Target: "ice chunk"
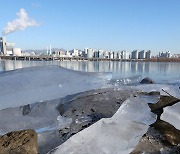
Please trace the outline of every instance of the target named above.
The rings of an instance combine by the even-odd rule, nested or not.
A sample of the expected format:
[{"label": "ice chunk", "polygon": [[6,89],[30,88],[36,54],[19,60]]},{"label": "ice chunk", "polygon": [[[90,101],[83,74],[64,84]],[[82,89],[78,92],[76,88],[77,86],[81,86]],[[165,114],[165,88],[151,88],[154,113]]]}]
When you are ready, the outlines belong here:
[{"label": "ice chunk", "polygon": [[138,96],[146,102],[152,104],[156,103],[160,100],[160,96],[159,92],[153,92],[153,91],[149,93],[139,93],[139,95]]},{"label": "ice chunk", "polygon": [[59,113],[56,108],[57,104],[59,104],[60,100],[61,99],[56,99],[58,100],[54,100],[28,105],[21,107],[10,108],[2,110],[0,110],[0,135],[4,135],[5,133],[17,130],[32,129],[34,129],[38,134],[38,147],[40,151],[40,152],[44,153],[57,146],[62,142],[61,138],[59,136],[59,131],[57,130],[67,127],[71,124],[72,120],[71,118],[68,118],[60,116]]},{"label": "ice chunk", "polygon": [[180,102],[176,104],[175,105],[164,108],[164,111],[161,116],[161,119],[173,125],[175,128],[180,130]]},{"label": "ice chunk", "polygon": [[63,117],[60,116],[58,111],[57,111],[56,107],[59,102],[59,100],[55,100],[53,101],[40,103],[36,103],[31,105],[27,105],[30,106],[27,108],[26,106],[13,108],[5,109],[0,111],[0,135],[5,134],[5,133],[17,130],[26,129],[32,129],[36,130],[36,132],[40,133],[46,131],[55,130],[60,128],[65,127],[71,123],[71,119]]},{"label": "ice chunk", "polygon": [[[150,85],[141,85],[135,86],[132,88],[136,88],[134,89],[145,92],[159,91],[161,95],[167,95],[167,93],[166,92],[167,92],[170,94],[175,97],[180,99],[180,84],[179,86],[177,85],[172,85],[156,84],[152,84]],[[163,92],[165,91],[167,91],[165,92]]]},{"label": "ice chunk", "polygon": [[48,153],[63,154],[92,154],[97,153],[110,154],[115,154],[119,153],[124,154],[130,153],[138,143],[140,139],[147,131],[149,127],[148,125],[154,123],[156,119],[156,115],[151,112],[149,107],[147,103],[142,99],[138,97],[132,97],[127,99],[115,114],[112,118],[102,119],[84,130],[73,136],[63,144],[58,147],[50,152]]},{"label": "ice chunk", "polygon": [[131,85],[139,83],[142,77],[143,76],[138,75],[130,77],[122,78],[118,78],[118,74],[113,74],[113,76],[111,80],[110,81],[111,84],[117,87],[119,86],[126,85]]},{"label": "ice chunk", "polygon": [[50,150],[48,149],[51,149],[57,146],[63,142],[64,141],[60,138],[59,134],[59,130],[52,130],[54,131],[49,131],[38,133],[38,150],[39,154],[43,154],[48,153],[46,152]]},{"label": "ice chunk", "polygon": [[25,68],[17,70],[5,72],[0,74],[0,110],[10,107],[15,107],[33,103],[46,100],[50,100],[81,92],[98,88],[106,87],[110,79],[111,75],[107,73],[88,73],[76,71],[69,70],[61,67],[55,66],[48,66],[46,67],[37,67]]}]

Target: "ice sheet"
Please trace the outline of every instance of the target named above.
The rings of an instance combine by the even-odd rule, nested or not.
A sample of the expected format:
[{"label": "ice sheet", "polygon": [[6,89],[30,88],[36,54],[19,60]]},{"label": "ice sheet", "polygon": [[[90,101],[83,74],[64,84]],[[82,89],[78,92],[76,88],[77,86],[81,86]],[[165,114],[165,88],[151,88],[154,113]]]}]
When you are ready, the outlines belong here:
[{"label": "ice sheet", "polygon": [[176,104],[175,105],[164,108],[164,111],[161,116],[161,119],[173,125],[175,128],[180,130],[180,102]]},{"label": "ice sheet", "polygon": [[55,66],[47,66],[45,67],[37,67],[25,68],[17,70],[7,72],[0,74],[0,110],[10,107],[15,107],[33,103],[46,100],[50,100],[62,97],[68,95],[76,93],[94,89],[99,88],[106,87],[111,77],[111,75],[107,73],[88,73],[69,70],[61,67]]},{"label": "ice sheet", "polygon": [[115,114],[112,118],[106,119],[102,119],[84,130],[73,136],[63,144],[49,153],[62,154],[93,154],[97,153],[108,154],[115,154],[119,153],[124,154],[130,153],[138,143],[140,139],[146,132],[150,124],[154,123],[156,119],[156,115],[150,112],[150,109],[145,101],[138,97],[132,97],[127,99]]}]

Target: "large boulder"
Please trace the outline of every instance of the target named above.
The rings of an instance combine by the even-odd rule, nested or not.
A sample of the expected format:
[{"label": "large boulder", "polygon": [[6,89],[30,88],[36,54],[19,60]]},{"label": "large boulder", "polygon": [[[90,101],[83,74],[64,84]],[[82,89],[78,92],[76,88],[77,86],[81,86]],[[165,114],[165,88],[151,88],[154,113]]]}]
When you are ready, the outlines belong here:
[{"label": "large boulder", "polygon": [[57,108],[60,114],[64,117],[71,118],[72,122],[69,127],[64,128],[60,130],[60,137],[65,141],[70,137],[75,134],[84,129],[88,127],[102,118],[109,118],[113,116],[122,104],[127,98],[129,98],[132,93],[133,92],[126,90],[111,89],[106,88],[108,89],[101,89],[89,91],[65,97],[61,102]]},{"label": "large boulder", "polygon": [[20,131],[16,131],[8,133],[0,137],[0,154],[36,154],[38,153],[37,138],[37,133],[33,130],[24,130]]},{"label": "large boulder", "polygon": [[141,84],[155,84],[155,82],[151,79],[149,77],[145,77],[147,78],[142,79],[140,83]]}]

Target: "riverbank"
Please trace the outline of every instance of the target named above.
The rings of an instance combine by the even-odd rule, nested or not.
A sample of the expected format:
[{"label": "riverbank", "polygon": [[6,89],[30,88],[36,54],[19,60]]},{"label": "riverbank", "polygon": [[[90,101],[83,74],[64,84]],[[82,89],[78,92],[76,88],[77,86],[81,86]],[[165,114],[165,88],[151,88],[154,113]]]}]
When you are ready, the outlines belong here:
[{"label": "riverbank", "polygon": [[[18,130],[30,128],[35,130],[38,134],[38,149],[40,154],[46,153],[52,150],[52,153],[56,151],[52,149],[66,142],[76,134],[77,137],[80,131],[88,129],[92,125],[101,120],[111,118],[117,111],[123,107],[123,104],[129,100],[129,98],[133,96],[132,100],[137,103],[131,110],[132,117],[136,117],[138,113],[137,106],[139,102],[134,100],[138,97],[147,103],[154,103],[158,101],[156,104],[149,104],[151,111],[155,113],[159,117],[156,119],[160,119],[162,113],[162,109],[168,106],[171,106],[179,102],[179,99],[171,96],[160,96],[158,92],[150,93],[141,93],[137,92],[136,88],[125,87],[121,87],[121,89],[116,89],[112,88],[104,89],[93,90],[66,96],[60,99],[32,104],[24,106],[13,108],[5,109],[0,111],[0,117],[5,117],[0,119],[1,127],[1,133],[4,128],[4,134],[7,129],[10,131],[14,129]],[[132,149],[134,149],[132,153],[136,154],[144,152],[150,153],[157,152],[177,153],[178,154],[179,146],[180,131],[171,124],[170,123],[157,120],[150,125],[144,124],[148,129],[143,136],[139,138],[140,142]],[[134,129],[130,129],[129,133],[133,133]],[[146,112],[145,117],[147,113],[146,108],[142,107]],[[141,119],[144,113],[140,113]],[[148,86],[144,85],[142,86],[146,87]],[[145,89],[141,87],[142,90]],[[111,143],[111,140],[108,141]],[[21,126],[25,126],[24,128]],[[119,137],[121,138],[121,134]],[[88,141],[88,135],[87,138]]]},{"label": "riverbank", "polygon": [[36,55],[32,56],[8,56],[0,55],[0,61],[1,59],[4,60],[19,60],[36,61],[56,61],[54,60],[61,61],[114,61],[131,62],[180,62],[180,58],[159,58],[143,59],[117,59],[101,58],[92,58],[76,57],[68,57],[52,56],[40,56]]}]

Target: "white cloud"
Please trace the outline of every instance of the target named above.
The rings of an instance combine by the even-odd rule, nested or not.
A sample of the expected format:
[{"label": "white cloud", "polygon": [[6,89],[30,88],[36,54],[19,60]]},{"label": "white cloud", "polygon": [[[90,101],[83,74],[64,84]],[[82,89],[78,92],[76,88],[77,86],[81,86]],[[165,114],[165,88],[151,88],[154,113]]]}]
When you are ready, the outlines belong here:
[{"label": "white cloud", "polygon": [[26,13],[25,9],[22,8],[17,14],[17,18],[12,21],[9,21],[3,31],[3,34],[6,35],[10,33],[12,33],[19,30],[24,30],[28,27],[38,26],[39,24],[33,19],[29,18],[28,14]]}]

